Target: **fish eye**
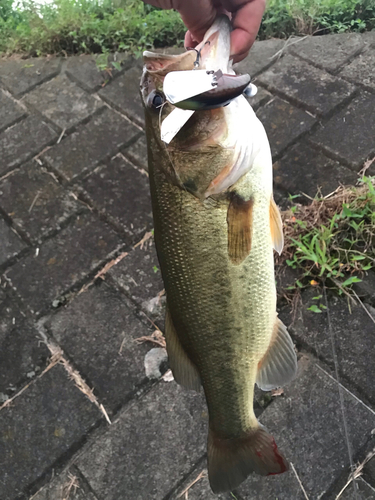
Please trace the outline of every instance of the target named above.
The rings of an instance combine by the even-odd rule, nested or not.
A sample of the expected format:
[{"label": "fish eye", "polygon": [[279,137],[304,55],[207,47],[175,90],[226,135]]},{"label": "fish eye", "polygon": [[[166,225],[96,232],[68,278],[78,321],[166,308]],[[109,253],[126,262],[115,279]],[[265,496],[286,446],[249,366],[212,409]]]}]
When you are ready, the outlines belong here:
[{"label": "fish eye", "polygon": [[148,103],[149,107],[158,108],[163,104],[165,100],[164,95],[158,92],[152,91],[154,92],[151,92],[148,99]]}]

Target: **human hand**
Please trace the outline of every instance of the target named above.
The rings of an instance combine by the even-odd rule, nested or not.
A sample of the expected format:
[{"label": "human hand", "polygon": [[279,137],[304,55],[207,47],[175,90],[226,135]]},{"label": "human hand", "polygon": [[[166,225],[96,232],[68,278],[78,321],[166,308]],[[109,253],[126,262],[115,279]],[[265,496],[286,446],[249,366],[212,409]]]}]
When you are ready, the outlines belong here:
[{"label": "human hand", "polygon": [[234,62],[238,62],[245,58],[254,42],[260,26],[265,7],[265,0],[144,0],[145,2],[164,9],[176,9],[180,14],[182,19],[188,30],[185,36],[185,47],[195,47],[203,38],[205,33],[219,13],[226,13],[230,18],[232,22],[233,30],[231,34],[231,52]]}]

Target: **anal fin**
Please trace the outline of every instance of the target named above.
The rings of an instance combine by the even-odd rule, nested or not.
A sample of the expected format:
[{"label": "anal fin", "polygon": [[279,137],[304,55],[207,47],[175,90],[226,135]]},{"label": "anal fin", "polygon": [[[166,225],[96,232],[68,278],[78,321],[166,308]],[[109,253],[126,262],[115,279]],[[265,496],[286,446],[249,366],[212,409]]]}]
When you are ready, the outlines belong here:
[{"label": "anal fin", "polygon": [[249,254],[251,249],[252,237],[253,204],[253,199],[245,200],[235,193],[232,193],[231,200],[229,205],[227,214],[228,234],[228,255],[233,264],[239,265]]},{"label": "anal fin", "polygon": [[169,360],[169,364],[176,382],[186,388],[200,391],[201,383],[199,372],[196,367],[189,358],[182,345],[175,330],[169,310],[168,305],[166,309],[165,330],[166,346]]},{"label": "anal fin", "polygon": [[256,382],[259,388],[265,391],[268,391],[285,385],[293,379],[297,370],[297,358],[293,342],[284,324],[277,318],[276,319],[273,334],[270,345],[262,360],[259,362]]},{"label": "anal fin", "polygon": [[273,244],[273,248],[277,251],[280,256],[284,245],[284,239],[282,227],[282,221],[281,217],[280,212],[273,198],[271,198],[270,207],[270,221],[271,235]]}]

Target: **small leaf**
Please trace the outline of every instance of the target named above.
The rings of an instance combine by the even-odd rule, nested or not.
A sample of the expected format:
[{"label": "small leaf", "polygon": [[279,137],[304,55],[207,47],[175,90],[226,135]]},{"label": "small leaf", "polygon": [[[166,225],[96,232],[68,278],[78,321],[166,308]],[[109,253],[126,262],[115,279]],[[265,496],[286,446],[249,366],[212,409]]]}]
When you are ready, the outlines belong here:
[{"label": "small leaf", "polygon": [[156,265],[152,267],[154,268],[153,269],[154,273],[158,272],[159,270],[159,269]]},{"label": "small leaf", "polygon": [[312,305],[308,308],[306,309],[315,313],[322,313],[322,310],[316,305],[314,304]]},{"label": "small leaf", "polygon": [[349,286],[354,283],[358,283],[362,281],[362,280],[355,276],[352,276],[342,283],[342,287],[344,287]]},{"label": "small leaf", "polygon": [[312,298],[312,300],[320,300],[322,297],[322,295],[318,295],[318,296]]}]

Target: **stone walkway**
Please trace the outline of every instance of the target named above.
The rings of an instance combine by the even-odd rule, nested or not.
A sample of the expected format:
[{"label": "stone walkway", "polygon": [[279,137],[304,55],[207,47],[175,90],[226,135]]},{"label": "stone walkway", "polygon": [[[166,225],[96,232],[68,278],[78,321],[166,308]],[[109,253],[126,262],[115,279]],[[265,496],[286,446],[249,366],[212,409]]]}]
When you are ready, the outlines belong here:
[{"label": "stone walkway", "polygon": [[[0,439],[0,500],[174,500],[178,498],[209,500],[213,498],[247,500],[334,500],[345,484],[350,471],[349,446],[354,463],[359,463],[375,446],[375,325],[360,306],[349,312],[346,301],[329,297],[329,308],[339,364],[340,392],[336,382],[327,314],[315,314],[307,310],[316,291],[305,292],[291,331],[299,352],[299,377],[278,397],[257,393],[256,409],[262,423],[268,427],[296,470],[270,478],[251,477],[232,495],[212,495],[205,477],[207,414],[202,395],[189,392],[164,379],[150,380],[145,376],[144,357],[153,344],[138,344],[135,339],[153,334],[156,324],[163,328],[163,287],[151,237],[139,244],[152,227],[142,109],[138,93],[141,62],[120,56],[121,70],[101,74],[90,56],[62,59],[0,60],[0,270],[2,274],[0,292]],[[274,57],[286,44],[278,39],[256,43],[249,57],[239,65],[241,71],[251,73],[260,89],[252,103],[268,132],[273,154],[276,198],[282,205],[288,193],[305,193],[313,197],[319,185],[325,195],[342,183],[354,183],[364,162],[375,155],[375,33],[308,38],[283,49],[282,58]],[[351,484],[340,499],[375,499],[375,458],[365,465],[356,496]],[[375,276],[371,273],[357,290],[369,311],[375,316]],[[282,319],[291,324],[289,309],[280,302]],[[345,407],[345,430],[340,404],[340,393]]]}]

